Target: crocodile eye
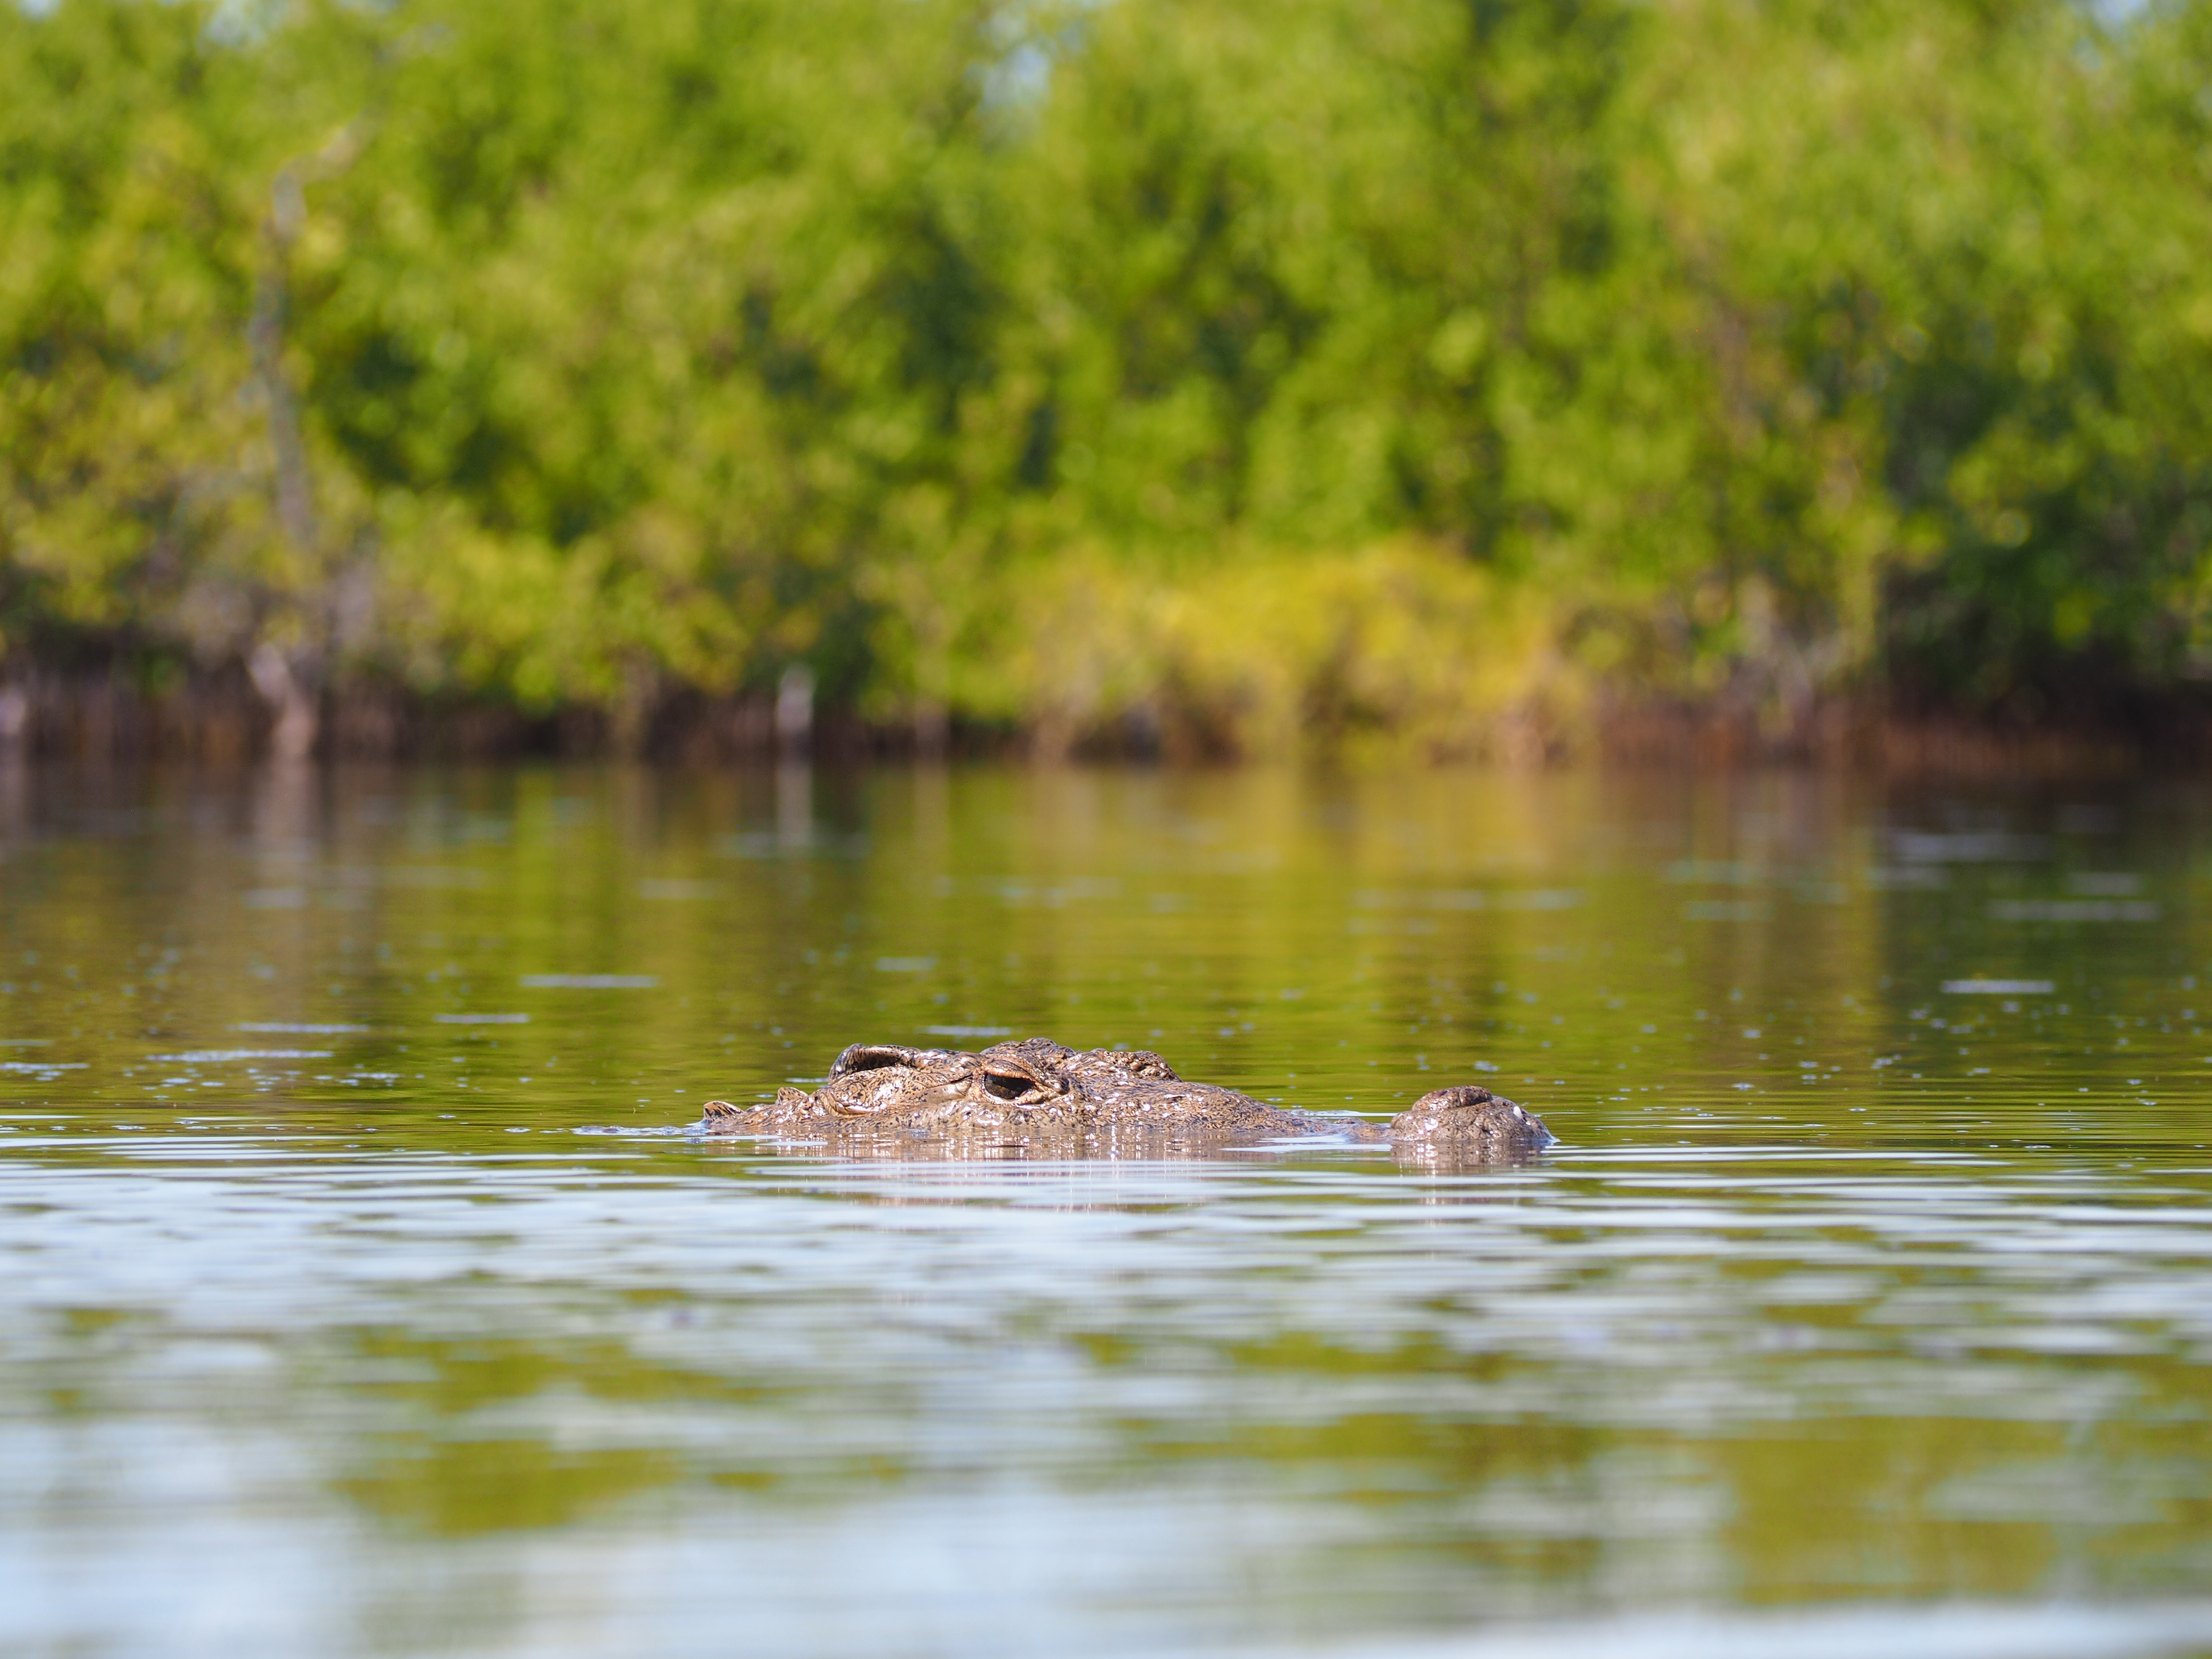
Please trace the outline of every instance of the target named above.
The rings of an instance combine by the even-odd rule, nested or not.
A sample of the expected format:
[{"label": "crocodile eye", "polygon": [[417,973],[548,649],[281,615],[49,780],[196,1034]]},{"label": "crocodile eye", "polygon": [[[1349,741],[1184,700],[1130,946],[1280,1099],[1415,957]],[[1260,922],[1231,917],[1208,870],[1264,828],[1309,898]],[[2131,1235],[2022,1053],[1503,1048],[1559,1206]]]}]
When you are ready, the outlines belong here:
[{"label": "crocodile eye", "polygon": [[1006,1101],[1018,1101],[1037,1086],[1035,1079],[1022,1074],[987,1070],[983,1074],[982,1082],[985,1091],[994,1097]]}]

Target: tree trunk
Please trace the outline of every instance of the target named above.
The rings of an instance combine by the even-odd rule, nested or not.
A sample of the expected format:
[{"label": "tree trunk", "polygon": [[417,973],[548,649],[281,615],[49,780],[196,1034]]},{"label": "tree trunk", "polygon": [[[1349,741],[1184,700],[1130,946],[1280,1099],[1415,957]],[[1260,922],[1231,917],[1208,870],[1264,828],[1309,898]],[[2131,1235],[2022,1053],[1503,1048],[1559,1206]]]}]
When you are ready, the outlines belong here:
[{"label": "tree trunk", "polygon": [[319,723],[316,699],[283,652],[265,641],[257,647],[247,665],[255,688],[276,715],[271,738],[271,751],[279,761],[295,762],[307,758],[313,750]]}]

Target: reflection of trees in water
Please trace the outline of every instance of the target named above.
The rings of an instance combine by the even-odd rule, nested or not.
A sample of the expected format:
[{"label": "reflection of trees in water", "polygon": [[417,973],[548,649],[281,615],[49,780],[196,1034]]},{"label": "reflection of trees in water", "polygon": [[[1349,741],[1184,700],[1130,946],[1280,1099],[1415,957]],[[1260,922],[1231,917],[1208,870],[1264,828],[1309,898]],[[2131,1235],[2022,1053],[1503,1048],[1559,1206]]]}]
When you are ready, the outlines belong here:
[{"label": "reflection of trees in water", "polygon": [[446,1539],[568,1525],[623,1500],[687,1479],[689,1472],[675,1455],[652,1448],[567,1449],[545,1438],[447,1437],[418,1432],[398,1432],[364,1438],[365,1467],[335,1480],[336,1490],[382,1522]]}]

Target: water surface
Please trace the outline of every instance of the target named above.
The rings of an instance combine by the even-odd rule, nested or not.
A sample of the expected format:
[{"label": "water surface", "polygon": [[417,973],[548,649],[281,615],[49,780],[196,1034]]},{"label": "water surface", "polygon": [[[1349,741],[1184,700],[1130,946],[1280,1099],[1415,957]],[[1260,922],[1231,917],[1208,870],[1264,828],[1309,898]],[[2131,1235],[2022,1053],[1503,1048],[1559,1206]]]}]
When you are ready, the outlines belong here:
[{"label": "water surface", "polygon": [[[39,1654],[1863,1654],[2212,1653],[2211,794],[2183,787],[1882,790],[1830,777],[957,772],[686,775],[614,769],[95,775],[0,769],[0,1650]],[[763,1098],[860,1038],[980,1046],[1002,1032],[1157,1048],[1189,1074],[1294,1106],[1384,1114],[1443,1081],[1482,1080],[1540,1110],[1566,1144],[1524,1169],[1440,1176],[1343,1146],[1167,1162],[842,1163],[816,1150],[704,1143],[681,1133],[705,1097]]]}]

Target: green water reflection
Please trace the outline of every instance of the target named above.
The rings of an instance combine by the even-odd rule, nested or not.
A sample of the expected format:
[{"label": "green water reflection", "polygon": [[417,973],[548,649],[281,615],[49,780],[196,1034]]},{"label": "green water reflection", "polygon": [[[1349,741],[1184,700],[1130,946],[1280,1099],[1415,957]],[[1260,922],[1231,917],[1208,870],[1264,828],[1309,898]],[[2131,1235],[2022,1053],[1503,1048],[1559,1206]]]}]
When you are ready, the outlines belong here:
[{"label": "green water reflection", "polygon": [[[2119,1607],[2212,1586],[2211,943],[2201,936],[2212,795],[2182,787],[1886,791],[1838,777],[914,772],[683,775],[550,769],[0,777],[0,1640],[33,1650],[1014,1652],[1360,1639],[1662,1608],[2024,1598]],[[1530,1169],[1442,1177],[1344,1146],[1158,1164],[865,1164],[681,1134],[706,1097],[763,1097],[858,1038],[983,1043],[1000,1031],[1158,1048],[1187,1073],[1294,1105],[1382,1114],[1445,1080],[1482,1079],[1540,1109],[1567,1144]]]}]

